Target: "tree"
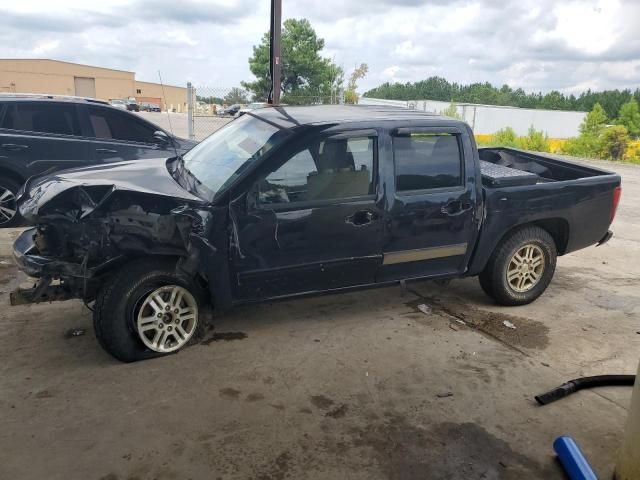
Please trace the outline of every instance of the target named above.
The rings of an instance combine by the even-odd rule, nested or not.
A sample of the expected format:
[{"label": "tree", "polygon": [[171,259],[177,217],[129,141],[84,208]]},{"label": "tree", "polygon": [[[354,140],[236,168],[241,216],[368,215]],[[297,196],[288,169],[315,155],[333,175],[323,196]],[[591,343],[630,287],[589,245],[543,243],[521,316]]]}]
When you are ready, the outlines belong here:
[{"label": "tree", "polygon": [[248,103],[247,95],[245,91],[237,87],[233,87],[229,92],[223,99],[223,103],[228,105],[237,104],[244,104]]},{"label": "tree", "polygon": [[354,69],[350,76],[347,87],[345,93],[345,102],[348,103],[354,104],[358,103],[359,97],[357,93],[357,81],[365,77],[368,72],[368,66],[366,63],[362,63]]},{"label": "tree", "polygon": [[213,96],[204,96],[196,95],[196,100],[205,104],[221,104],[225,102],[222,98]]},{"label": "tree", "polygon": [[606,126],[608,120],[604,108],[597,102],[586,116],[583,122],[580,126],[579,129],[581,136],[586,136],[597,137]]},{"label": "tree", "polygon": [[640,109],[638,103],[634,98],[628,102],[622,105],[619,111],[617,119],[615,123],[623,126],[627,129],[629,134],[634,137],[640,136]]},{"label": "tree", "polygon": [[[280,79],[283,103],[315,103],[320,99],[325,100],[342,87],[343,79],[343,70],[329,59],[320,55],[325,45],[324,40],[318,37],[315,31],[307,19],[286,19],[283,25],[281,47],[282,70]],[[249,59],[249,67],[256,80],[252,82],[242,82],[243,87],[252,92],[255,100],[264,101],[268,98],[271,88],[269,48],[270,44],[269,33],[265,33],[260,44],[253,47],[253,54]]]}]

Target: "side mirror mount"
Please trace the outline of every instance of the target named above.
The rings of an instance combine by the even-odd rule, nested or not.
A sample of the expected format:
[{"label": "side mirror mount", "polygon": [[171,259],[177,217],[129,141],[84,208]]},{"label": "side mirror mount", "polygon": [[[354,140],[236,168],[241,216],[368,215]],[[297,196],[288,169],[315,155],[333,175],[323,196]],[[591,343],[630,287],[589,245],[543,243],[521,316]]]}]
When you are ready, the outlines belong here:
[{"label": "side mirror mount", "polygon": [[160,130],[156,131],[155,131],[153,135],[156,140],[157,140],[159,144],[166,145],[170,143],[170,138],[164,131]]}]

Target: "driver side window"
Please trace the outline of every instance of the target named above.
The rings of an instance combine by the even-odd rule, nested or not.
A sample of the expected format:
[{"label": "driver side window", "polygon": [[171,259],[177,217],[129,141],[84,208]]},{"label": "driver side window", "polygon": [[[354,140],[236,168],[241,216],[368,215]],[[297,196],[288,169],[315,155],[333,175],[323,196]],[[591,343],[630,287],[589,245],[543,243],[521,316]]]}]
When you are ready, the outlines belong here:
[{"label": "driver side window", "polygon": [[376,141],[375,137],[358,136],[347,138],[331,138],[317,139],[290,157],[287,161],[261,181],[259,185],[258,200],[259,204],[284,204],[345,199],[366,196],[374,193],[374,156]]}]

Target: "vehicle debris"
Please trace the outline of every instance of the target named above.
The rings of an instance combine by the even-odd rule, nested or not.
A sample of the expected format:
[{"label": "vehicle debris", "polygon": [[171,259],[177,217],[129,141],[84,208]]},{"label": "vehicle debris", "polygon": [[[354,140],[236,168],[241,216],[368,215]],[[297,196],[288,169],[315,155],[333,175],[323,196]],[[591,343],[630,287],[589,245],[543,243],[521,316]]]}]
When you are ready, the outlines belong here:
[{"label": "vehicle debris", "polygon": [[436,394],[436,397],[441,398],[446,398],[454,396],[453,392],[443,392],[445,393],[440,393]]},{"label": "vehicle debris", "polygon": [[516,326],[511,322],[507,320],[505,320],[502,322],[504,326],[510,329],[516,329]]},{"label": "vehicle debris", "polygon": [[425,314],[426,315],[430,315],[432,312],[432,308],[429,306],[425,304],[421,304],[417,306],[418,310]]},{"label": "vehicle debris", "polygon": [[77,337],[85,335],[86,331],[85,329],[81,329],[78,328],[74,329],[70,329],[65,332],[65,338],[70,338]]}]

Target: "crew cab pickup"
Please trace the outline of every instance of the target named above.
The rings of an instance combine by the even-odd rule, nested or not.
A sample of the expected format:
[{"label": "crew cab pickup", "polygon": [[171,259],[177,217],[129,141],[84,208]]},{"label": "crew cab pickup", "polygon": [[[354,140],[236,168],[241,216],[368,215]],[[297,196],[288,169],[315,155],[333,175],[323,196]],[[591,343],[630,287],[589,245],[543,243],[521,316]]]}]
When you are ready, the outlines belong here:
[{"label": "crew cab pickup", "polygon": [[402,109],[361,106],[269,107],[249,112],[225,126],[182,156],[86,167],[30,181],[18,200],[21,214],[35,225],[15,240],[14,257],[21,270],[38,279],[33,288],[12,293],[13,304],[79,298],[93,304],[95,332],[102,346],[118,360],[132,361],[177,351],[197,338],[203,326],[203,307],[209,303],[221,311],[240,303],[390,284],[416,279],[446,279],[478,275],[484,291],[502,305],[522,305],[533,301],[546,290],[554,273],[557,256],[607,241],[621,192],[619,175],[541,155],[505,148],[477,149],[471,128],[461,121]]}]

